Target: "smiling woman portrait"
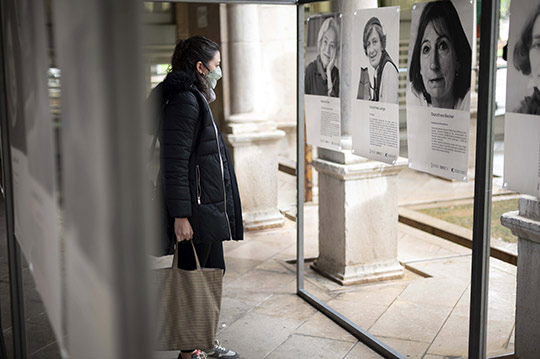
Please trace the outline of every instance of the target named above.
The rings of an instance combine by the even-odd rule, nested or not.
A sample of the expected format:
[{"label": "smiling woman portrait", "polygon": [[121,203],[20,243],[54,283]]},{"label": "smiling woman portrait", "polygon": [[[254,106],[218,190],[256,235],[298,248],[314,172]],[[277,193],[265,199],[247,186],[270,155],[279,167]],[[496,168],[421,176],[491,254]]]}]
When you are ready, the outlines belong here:
[{"label": "smiling woman portrait", "polygon": [[518,106],[513,112],[528,114],[540,115],[540,24],[539,16],[540,14],[540,3],[529,16],[522,29],[520,38],[515,47],[513,53],[513,66],[524,75],[530,77],[529,85],[532,89],[532,94],[525,96]]},{"label": "smiling woman portrait", "polygon": [[[386,50],[386,38],[380,20],[376,17],[372,17],[367,22],[364,28],[363,35],[363,44],[364,52],[375,72],[373,79],[370,79],[370,87],[369,96],[363,89],[364,84],[361,76],[357,95],[357,99],[362,99],[398,104],[398,71],[397,67]],[[367,68],[362,68],[362,72],[367,70]]]},{"label": "smiling woman portrait", "polygon": [[470,97],[471,59],[472,51],[457,12],[450,0],[429,2],[424,8],[420,17],[416,39],[413,50],[409,70],[410,91],[412,95],[408,97],[408,104],[430,107],[464,110],[470,110]]},{"label": "smiling woman portrait", "polygon": [[339,97],[339,71],[336,64],[339,57],[340,39],[340,33],[338,21],[333,17],[328,17],[322,24],[318,32],[317,41],[317,58],[306,67],[305,74],[305,94],[317,95],[335,97]]}]

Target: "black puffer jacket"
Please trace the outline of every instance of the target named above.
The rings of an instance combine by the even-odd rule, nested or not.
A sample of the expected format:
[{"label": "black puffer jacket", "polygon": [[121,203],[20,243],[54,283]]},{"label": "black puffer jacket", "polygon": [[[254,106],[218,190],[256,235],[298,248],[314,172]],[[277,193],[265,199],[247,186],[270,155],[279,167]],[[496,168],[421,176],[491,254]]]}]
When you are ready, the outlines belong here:
[{"label": "black puffer jacket", "polygon": [[[228,240],[243,240],[243,224],[240,198],[235,174],[230,154],[220,131],[215,123],[207,101],[194,85],[195,75],[181,71],[174,71],[169,74],[156,90],[161,93],[163,108],[163,116],[159,133],[160,147],[160,181],[163,190],[164,200],[170,219],[169,226],[174,226],[174,219],[188,217],[194,232],[195,243]],[[174,235],[174,227],[168,229]]]}]

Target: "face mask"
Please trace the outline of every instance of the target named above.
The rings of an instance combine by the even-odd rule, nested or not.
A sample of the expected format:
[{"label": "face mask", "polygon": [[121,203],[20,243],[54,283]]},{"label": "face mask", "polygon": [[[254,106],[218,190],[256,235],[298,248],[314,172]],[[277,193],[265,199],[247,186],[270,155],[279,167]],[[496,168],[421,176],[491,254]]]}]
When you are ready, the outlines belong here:
[{"label": "face mask", "polygon": [[222,73],[220,68],[219,66],[215,69],[211,71],[205,76],[208,82],[208,83],[212,89],[215,89],[216,86],[218,81],[222,76]]}]

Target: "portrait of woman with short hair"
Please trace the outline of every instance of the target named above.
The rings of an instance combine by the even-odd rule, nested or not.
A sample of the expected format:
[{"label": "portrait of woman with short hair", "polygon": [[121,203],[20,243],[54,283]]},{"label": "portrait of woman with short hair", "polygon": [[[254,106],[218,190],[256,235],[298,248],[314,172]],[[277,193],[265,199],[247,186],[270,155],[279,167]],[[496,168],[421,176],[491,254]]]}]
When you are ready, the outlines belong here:
[{"label": "portrait of woman with short hair", "polygon": [[335,97],[339,97],[339,71],[337,66],[337,62],[339,58],[340,40],[340,28],[337,17],[331,16],[324,20],[318,31],[317,40],[317,55],[316,59],[309,63],[305,70],[305,94]]},{"label": "portrait of woman with short hair", "polygon": [[387,38],[382,25],[378,17],[372,17],[365,23],[363,34],[363,44],[364,52],[371,66],[374,70],[374,74],[373,78],[369,78],[368,72],[367,68],[362,68],[360,78],[357,94],[358,99],[398,104],[398,68],[386,50],[386,42]]}]

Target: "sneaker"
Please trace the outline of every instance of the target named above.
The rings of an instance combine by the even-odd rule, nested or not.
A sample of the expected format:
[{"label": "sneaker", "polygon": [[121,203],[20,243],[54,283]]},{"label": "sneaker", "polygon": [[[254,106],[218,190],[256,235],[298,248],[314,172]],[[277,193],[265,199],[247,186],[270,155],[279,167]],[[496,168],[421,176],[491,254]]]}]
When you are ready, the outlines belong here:
[{"label": "sneaker", "polygon": [[[206,359],[208,358],[206,353],[200,350],[195,350],[191,355],[190,359]],[[178,357],[178,359],[182,359],[181,354],[179,354]]]},{"label": "sneaker", "polygon": [[235,352],[226,348],[225,348],[218,343],[220,342],[216,340],[215,344],[213,348],[204,350],[204,351],[208,356],[210,358],[233,359],[238,359],[239,355]]}]

